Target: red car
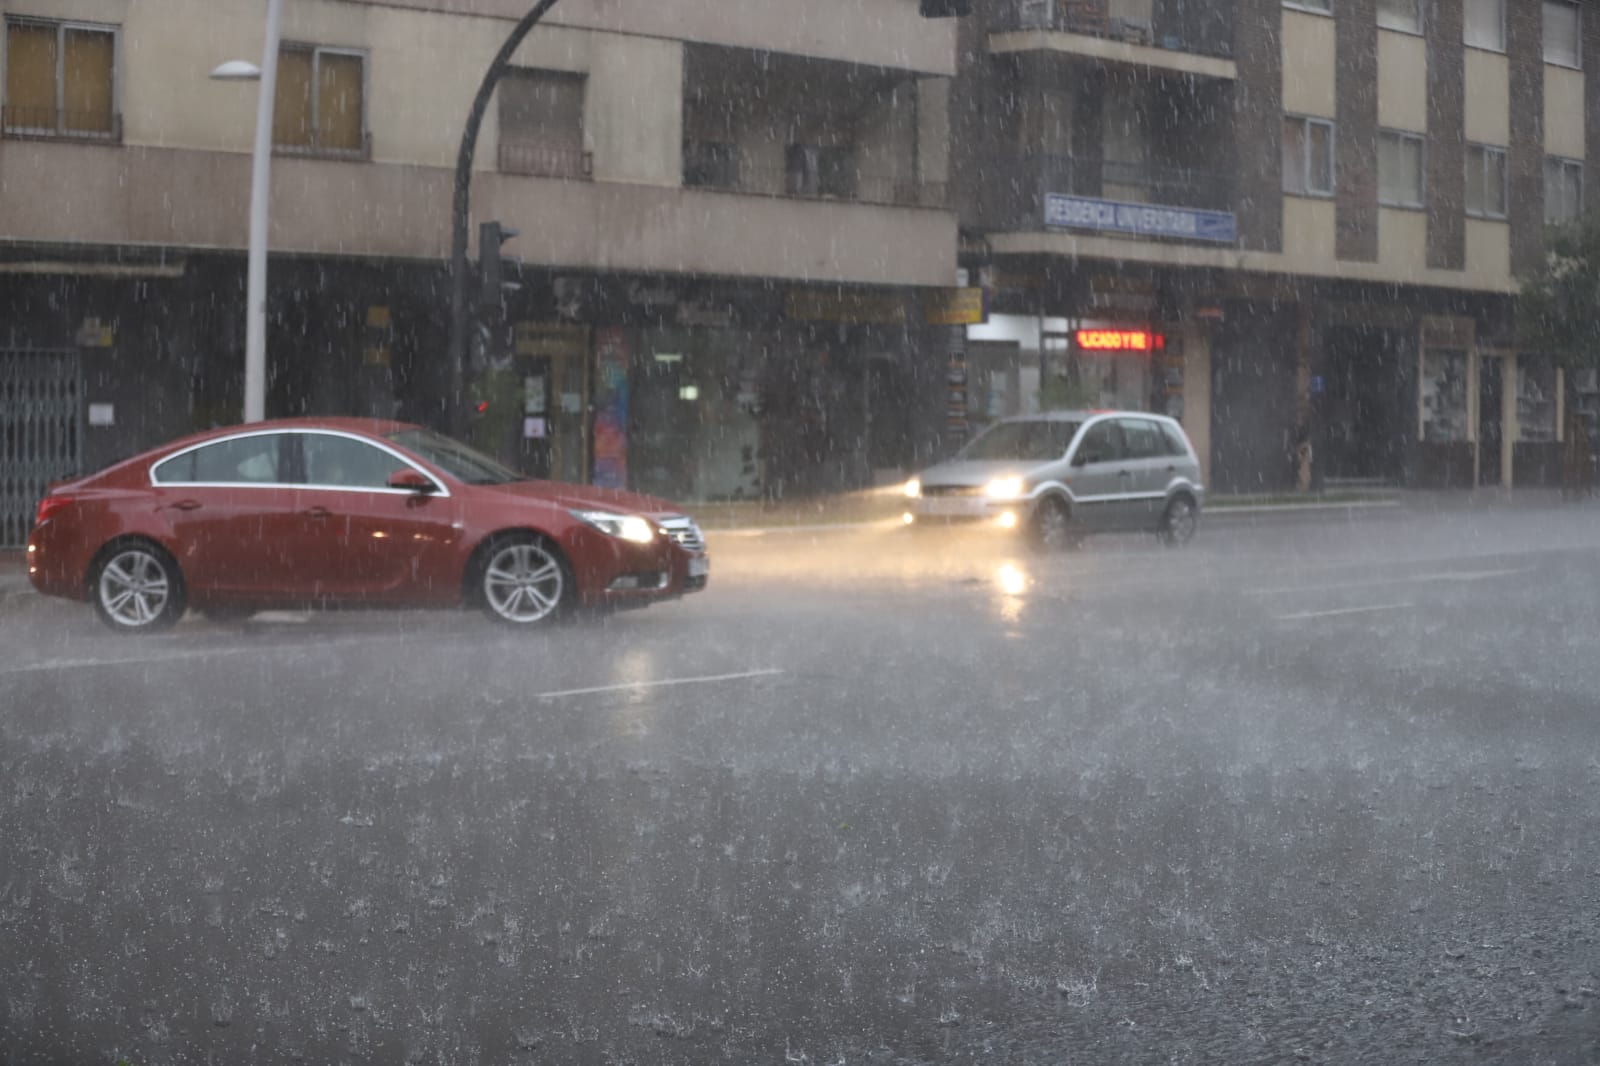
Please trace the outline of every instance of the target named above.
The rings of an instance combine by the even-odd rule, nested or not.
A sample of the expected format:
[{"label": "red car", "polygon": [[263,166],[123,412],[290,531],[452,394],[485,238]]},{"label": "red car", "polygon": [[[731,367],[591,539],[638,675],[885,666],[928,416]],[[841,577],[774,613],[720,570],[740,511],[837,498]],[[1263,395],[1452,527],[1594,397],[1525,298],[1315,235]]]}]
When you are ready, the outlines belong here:
[{"label": "red car", "polygon": [[522,627],[542,623],[577,606],[643,605],[705,588],[709,569],[703,535],[693,520],[664,500],[629,493],[525,478],[459,443],[417,425],[348,418],[282,420],[213,431],[182,439],[79,480],[55,486],[41,502],[27,548],[30,580],[41,593],[91,602],[106,623],[118,631],[150,631],[172,625],[190,605],[213,617],[240,617],[261,609],[330,606],[400,607],[478,605],[493,619]]}]

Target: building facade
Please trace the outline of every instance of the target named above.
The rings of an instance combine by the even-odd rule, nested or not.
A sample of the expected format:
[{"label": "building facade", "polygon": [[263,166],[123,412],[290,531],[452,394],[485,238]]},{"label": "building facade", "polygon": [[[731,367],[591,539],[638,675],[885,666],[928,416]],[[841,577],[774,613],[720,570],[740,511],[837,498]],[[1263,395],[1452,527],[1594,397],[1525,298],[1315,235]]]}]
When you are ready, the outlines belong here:
[{"label": "building facade", "polygon": [[1512,321],[1518,278],[1540,265],[1546,225],[1576,219],[1600,162],[1600,101],[1586,75],[1600,64],[1600,20],[1567,0],[1228,0],[1200,5],[1173,0],[979,0],[959,39],[960,73],[952,103],[953,178],[962,226],[962,265],[985,282],[993,315],[970,345],[974,376],[996,383],[988,395],[993,412],[1021,409],[1042,389],[1092,406],[1140,404],[1179,415],[1202,454],[1215,489],[1262,492],[1342,483],[1455,487],[1552,481],[1569,414],[1594,415],[1595,381],[1566,382],[1547,354],[1519,350]]},{"label": "building facade", "polygon": [[[914,416],[937,400],[944,365],[928,357],[925,301],[955,275],[958,227],[948,199],[948,98],[954,70],[954,25],[922,18],[909,0],[814,0],[801,13],[785,0],[565,0],[520,48],[485,120],[474,163],[472,233],[489,220],[519,232],[505,246],[489,341],[473,346],[474,439],[532,472],[706,500],[858,487],[929,449],[936,430]],[[262,5],[245,0],[0,0],[0,406],[8,417],[0,454],[0,543],[17,543],[45,479],[101,465],[188,430],[237,420],[242,398],[244,261],[256,88],[207,78],[222,61],[261,56]],[[527,4],[519,0],[287,0],[275,106],[268,314],[268,414],[356,413],[442,421],[448,384],[450,201],[459,134],[482,74]]]}]

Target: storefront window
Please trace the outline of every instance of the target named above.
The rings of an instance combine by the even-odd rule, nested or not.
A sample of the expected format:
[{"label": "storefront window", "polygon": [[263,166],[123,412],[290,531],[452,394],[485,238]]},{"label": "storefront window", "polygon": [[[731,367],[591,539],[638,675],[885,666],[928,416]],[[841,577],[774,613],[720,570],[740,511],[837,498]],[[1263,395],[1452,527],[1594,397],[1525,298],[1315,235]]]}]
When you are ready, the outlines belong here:
[{"label": "storefront window", "polygon": [[630,480],[636,489],[678,501],[721,501],[757,498],[763,493],[758,388],[767,348],[762,339],[746,330],[675,327],[642,330],[634,356],[629,441]]},{"label": "storefront window", "polygon": [[1467,375],[1468,361],[1466,352],[1458,350],[1430,350],[1425,353],[1421,386],[1423,441],[1431,443],[1462,442],[1468,440]]},{"label": "storefront window", "polygon": [[1553,361],[1546,357],[1525,355],[1519,358],[1517,397],[1517,416],[1521,442],[1554,442],[1557,437],[1556,395],[1556,373]]}]

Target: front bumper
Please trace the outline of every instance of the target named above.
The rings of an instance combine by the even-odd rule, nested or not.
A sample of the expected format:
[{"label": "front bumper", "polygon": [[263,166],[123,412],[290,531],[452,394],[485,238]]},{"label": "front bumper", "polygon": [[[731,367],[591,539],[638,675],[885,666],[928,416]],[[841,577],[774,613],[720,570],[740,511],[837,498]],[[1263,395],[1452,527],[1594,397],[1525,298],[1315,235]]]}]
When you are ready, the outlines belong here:
[{"label": "front bumper", "polygon": [[907,500],[906,512],[914,524],[942,524],[987,522],[1001,529],[1015,528],[1025,524],[1031,514],[1036,501],[1032,498],[1000,499],[978,494],[923,496]]}]

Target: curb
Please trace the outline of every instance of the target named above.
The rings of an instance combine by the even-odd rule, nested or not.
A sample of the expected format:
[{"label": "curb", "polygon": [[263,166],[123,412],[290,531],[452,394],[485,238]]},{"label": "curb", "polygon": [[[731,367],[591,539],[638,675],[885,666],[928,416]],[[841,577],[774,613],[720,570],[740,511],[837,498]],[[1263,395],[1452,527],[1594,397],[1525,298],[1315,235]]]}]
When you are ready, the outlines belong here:
[{"label": "curb", "polygon": [[[1403,501],[1394,500],[1358,501],[1315,503],[1259,504],[1207,507],[1202,512],[1202,521],[1213,522],[1233,517],[1289,517],[1301,513],[1391,511],[1403,509]],[[703,531],[708,538],[730,538],[751,539],[789,534],[797,535],[893,529],[903,527],[900,520],[891,518],[854,522],[843,522],[769,527],[707,528]]]}]

